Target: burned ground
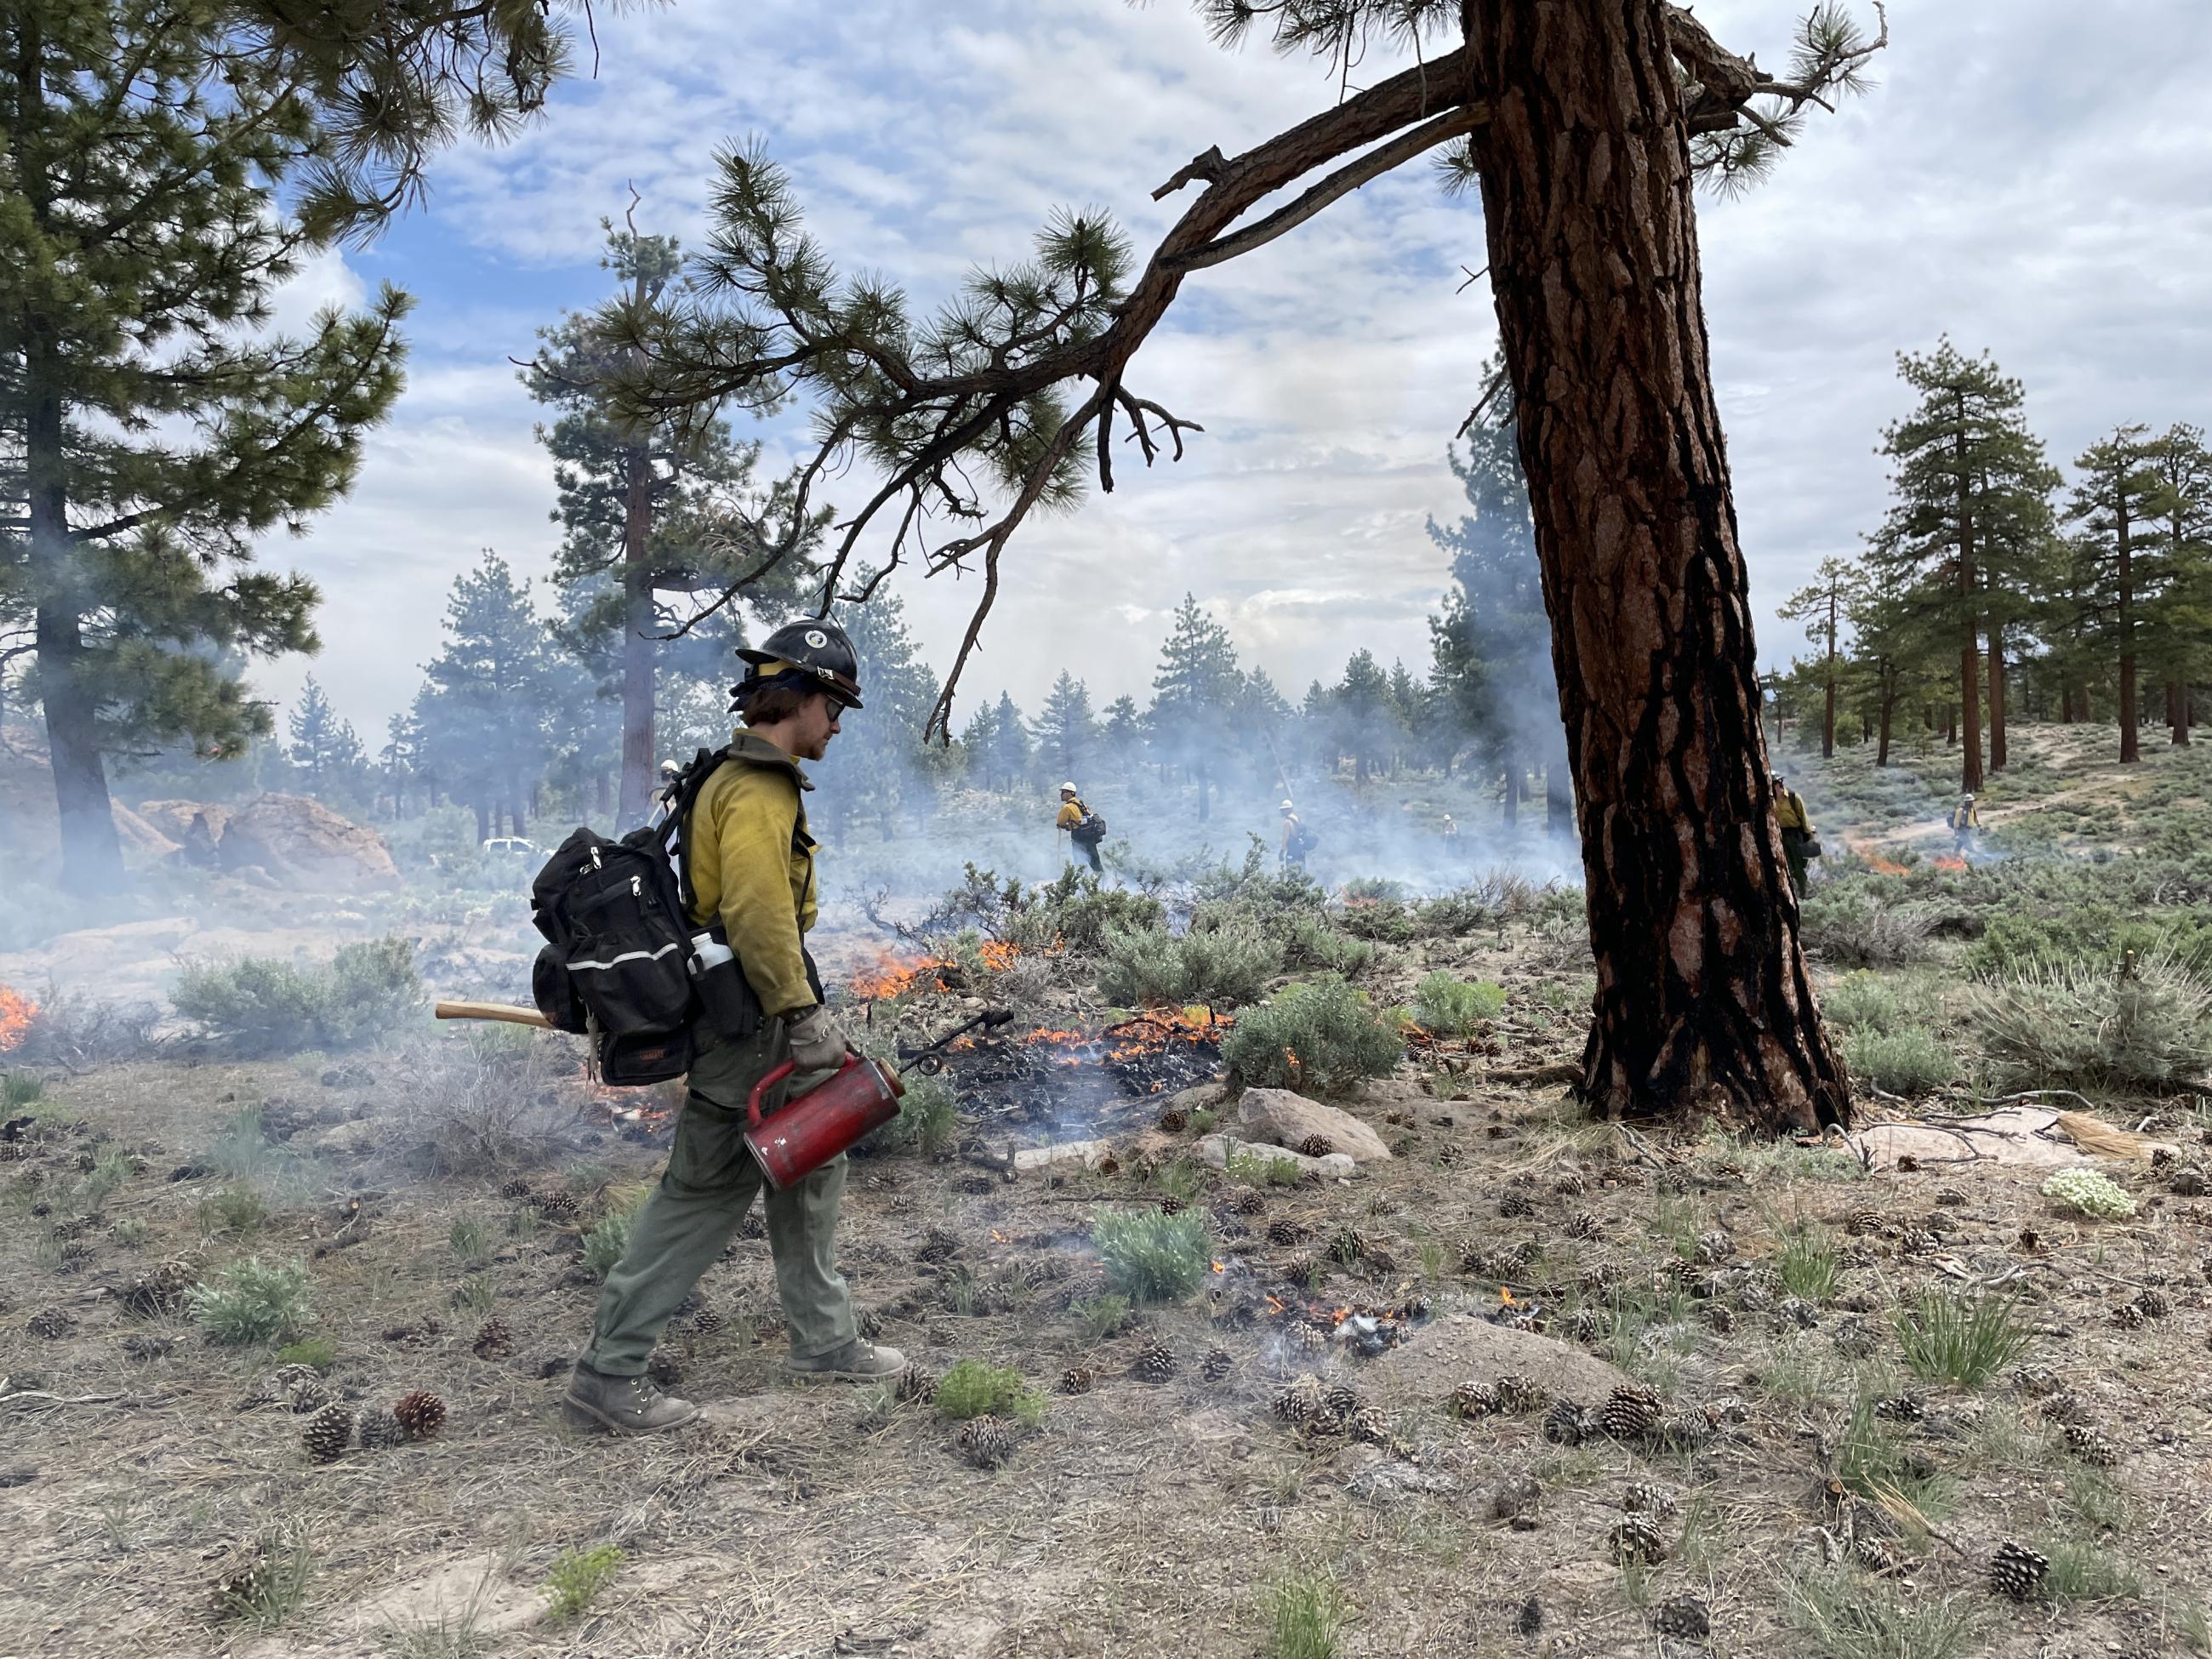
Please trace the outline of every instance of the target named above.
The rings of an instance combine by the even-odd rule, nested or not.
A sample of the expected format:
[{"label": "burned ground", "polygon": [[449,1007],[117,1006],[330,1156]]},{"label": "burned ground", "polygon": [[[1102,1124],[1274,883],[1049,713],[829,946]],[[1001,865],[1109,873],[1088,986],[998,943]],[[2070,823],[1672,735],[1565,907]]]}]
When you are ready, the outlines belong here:
[{"label": "burned ground", "polygon": [[[0,1513],[12,1543],[0,1653],[913,1655],[1319,1654],[1299,1642],[1331,1623],[1344,1655],[1692,1652],[1701,1607],[1715,1652],[1940,1659],[1959,1653],[2172,1653],[2205,1644],[2197,1360],[2207,1346],[2203,1123],[2191,1091],[2115,1085],[2088,1103],[2180,1155],[2099,1160],[2139,1207],[2093,1220],[2039,1195],[2045,1171],[1974,1164],[1870,1171],[1842,1150],[1588,1124],[1544,1081],[1580,1049],[1571,908],[1495,894],[1447,916],[1381,897],[1330,915],[1377,947],[1355,976],[1378,1008],[1407,1003],[1429,972],[1499,985],[1504,1005],[1461,1037],[1407,1028],[1395,1067],[1331,1097],[1395,1151],[1341,1182],[1200,1154],[1237,1112],[1208,1085],[1228,1009],[1167,1009],[1133,1029],[1097,994],[1089,962],[954,945],[875,1008],[871,1042],[943,1030],[988,995],[1026,998],[1014,1040],[956,1061],[959,1128],[933,1158],[912,1145],[853,1161],[841,1255],[870,1322],[935,1379],[964,1359],[1019,1373],[1009,1456],[981,1468],[939,1405],[880,1390],[788,1384],[763,1239],[740,1236],[661,1353],[708,1420],[667,1439],[625,1443],[569,1429],[555,1405],[597,1293],[590,1263],[655,1167],[668,1100],[593,1088],[562,1038],[416,1030],[347,1056],[136,1060],[15,1073],[0,1200]],[[2004,964],[1966,955],[2032,918],[2047,946],[2111,899],[2069,863],[2037,901],[2020,868],[1952,872],[1886,854],[1904,873],[1839,870],[1808,907],[1851,1043],[1920,1030],[1957,1065],[1877,1113],[1966,1112],[2000,1091],[1978,999],[2006,989]],[[281,1341],[218,1346],[174,1293],[243,1259],[306,1267],[305,1381],[270,1388]],[[1170,1211],[1203,1222],[1206,1282],[1182,1303],[1121,1306],[1093,1244],[1100,1215]],[[446,1406],[434,1437],[314,1462],[301,1440],[322,1395],[359,1413],[427,1389]],[[1902,963],[1856,967],[1875,909],[1915,918]],[[1003,1152],[1082,1134],[1109,1153],[1004,1172]],[[881,971],[853,937],[830,959],[841,983]],[[2188,758],[2148,786],[2188,799]],[[2142,859],[2176,857],[2124,823]],[[1838,769],[1828,823],[1859,775]]]}]

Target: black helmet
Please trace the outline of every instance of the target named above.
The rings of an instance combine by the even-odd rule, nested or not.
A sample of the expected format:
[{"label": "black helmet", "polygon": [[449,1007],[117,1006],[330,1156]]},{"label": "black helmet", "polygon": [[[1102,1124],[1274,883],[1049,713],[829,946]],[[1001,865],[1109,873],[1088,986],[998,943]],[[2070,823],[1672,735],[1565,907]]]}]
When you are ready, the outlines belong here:
[{"label": "black helmet", "polygon": [[810,684],[830,693],[848,708],[861,709],[857,656],[849,637],[839,625],[826,620],[801,619],[775,629],[758,647],[739,647],[736,654],[754,667],[738,690],[742,693],[766,683],[791,678],[789,684]]}]

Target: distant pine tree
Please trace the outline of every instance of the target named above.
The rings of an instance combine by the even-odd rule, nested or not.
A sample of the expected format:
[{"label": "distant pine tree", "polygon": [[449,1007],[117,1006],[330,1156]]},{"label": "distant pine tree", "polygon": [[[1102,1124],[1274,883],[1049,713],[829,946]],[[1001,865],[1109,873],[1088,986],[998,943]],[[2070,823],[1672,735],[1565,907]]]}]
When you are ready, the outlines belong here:
[{"label": "distant pine tree", "polygon": [[1079,781],[1097,740],[1097,728],[1086,685],[1063,669],[1051,689],[1032,729],[1040,764],[1058,781]]},{"label": "distant pine tree", "polygon": [[306,680],[300,702],[289,718],[287,759],[304,775],[309,792],[319,799],[351,799],[367,767],[367,756],[351,724],[338,717],[319,684],[311,674]]}]

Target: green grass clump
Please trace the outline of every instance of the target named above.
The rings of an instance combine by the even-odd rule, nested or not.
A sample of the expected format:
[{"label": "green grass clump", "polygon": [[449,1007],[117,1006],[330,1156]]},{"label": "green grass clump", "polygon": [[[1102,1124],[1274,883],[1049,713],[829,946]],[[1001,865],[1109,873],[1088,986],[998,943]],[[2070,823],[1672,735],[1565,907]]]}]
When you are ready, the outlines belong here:
[{"label": "green grass clump", "polygon": [[1129,1322],[1130,1304],[1127,1297],[1109,1292],[1071,1303],[1070,1309],[1082,1324],[1089,1340],[1094,1345],[1118,1334]]},{"label": "green grass clump", "polygon": [[319,1371],[327,1371],[337,1363],[337,1346],[331,1338],[318,1336],[293,1342],[279,1349],[275,1358],[279,1364],[304,1364]]},{"label": "green grass clump", "polygon": [[150,1224],[142,1218],[134,1217],[118,1221],[110,1227],[110,1235],[116,1243],[125,1248],[138,1248],[146,1243],[151,1237]]},{"label": "green grass clump", "polygon": [[945,1077],[915,1073],[906,1079],[906,1088],[898,1115],[870,1136],[865,1144],[871,1152],[892,1152],[910,1151],[930,1158],[951,1146],[958,1133],[957,1101],[953,1089]]},{"label": "green grass clump", "polygon": [[1225,1159],[1225,1171],[1232,1179],[1270,1185],[1293,1185],[1302,1179],[1302,1166],[1291,1158],[1270,1154],[1249,1143],[1231,1149]]},{"label": "green grass clump", "polygon": [[1367,995],[1332,975],[1289,987],[1258,1007],[1244,1011],[1222,1045],[1222,1054],[1231,1073],[1248,1085],[1286,1087],[1301,1091],[1343,1090],[1364,1079],[1388,1075],[1403,1054],[1403,1042],[1395,1028],[1379,1015]]},{"label": "green grass clump", "polygon": [[1784,1585],[1784,1609],[1787,1620],[1824,1659],[1959,1659],[1969,1650],[1979,1632],[1980,1618],[1968,1596],[1956,1595],[1910,1604],[1879,1581],[1840,1567],[1807,1574]]},{"label": "green grass clump", "polygon": [[970,1358],[957,1361],[939,1382],[934,1402],[940,1414],[952,1420],[963,1420],[982,1415],[1011,1416],[1033,1427],[1042,1420],[1045,1407],[1044,1395],[1026,1386],[1018,1371],[1010,1367],[994,1367]]},{"label": "green grass clump", "polygon": [[1426,975],[1416,984],[1412,1012],[1413,1020],[1425,1030],[1439,1036],[1464,1036],[1503,1011],[1507,997],[1503,988],[1491,981],[1462,981],[1447,971],[1438,970]]},{"label": "green grass clump", "polygon": [[634,1202],[612,1212],[584,1235],[581,1245],[583,1263],[603,1280],[621,1260],[626,1250],[647,1198],[641,1196]]},{"label": "green grass clump", "polygon": [[207,1237],[243,1237],[257,1231],[267,1217],[267,1203],[252,1186],[240,1182],[202,1200],[196,1207],[196,1218],[201,1232]]},{"label": "green grass clump", "polygon": [[93,1167],[78,1182],[73,1200],[82,1212],[96,1213],[103,1207],[106,1200],[128,1181],[132,1172],[129,1156],[120,1146],[110,1146],[99,1152]]},{"label": "green grass clump", "polygon": [[1861,969],[1846,974],[1818,996],[1820,1012],[1825,1021],[1851,1032],[1889,1033],[1906,1023],[1905,1000],[1891,977]]},{"label": "green grass clump", "polygon": [[0,1107],[12,1113],[21,1108],[40,1101],[44,1095],[44,1077],[33,1072],[11,1070],[0,1073]]},{"label": "green grass clump", "polygon": [[480,1220],[465,1216],[455,1219],[449,1231],[449,1245],[457,1259],[465,1265],[478,1265],[487,1258],[489,1252],[489,1237],[487,1230]]},{"label": "green grass clump", "polygon": [[2100,1548],[2094,1541],[2082,1539],[2061,1538],[2039,1540],[2036,1547],[2050,1563],[2042,1585],[2045,1594],[2056,1600],[2100,1601],[2140,1598],[2144,1593],[2144,1582],[2126,1560]]},{"label": "green grass clump", "polygon": [[1896,1329],[1907,1365],[1921,1378],[1975,1389],[2016,1362],[2030,1346],[2031,1334],[2015,1317],[2012,1300],[1985,1296],[1966,1300],[1941,1291],[1923,1291],[1896,1317]]},{"label": "green grass clump", "polygon": [[1786,1240],[1778,1267],[1784,1286],[1790,1293],[1810,1302],[1823,1303],[1832,1296],[1841,1271],[1835,1243],[1823,1231],[1805,1225],[1793,1230]]},{"label": "green grass clump", "polygon": [[298,1261],[271,1267],[254,1257],[231,1263],[212,1279],[194,1287],[188,1294],[193,1314],[214,1342],[228,1346],[296,1340],[311,1314],[310,1275],[304,1262]]},{"label": "green grass clump", "polygon": [[1333,1582],[1316,1571],[1293,1570],[1270,1587],[1264,1601],[1269,1621],[1268,1659],[1335,1659],[1345,1611],[1342,1595]]},{"label": "green grass clump", "polygon": [[247,1570],[230,1578],[216,1595],[215,1612],[218,1619],[267,1632],[279,1627],[302,1605],[313,1565],[313,1552],[304,1538],[297,1533],[264,1532],[252,1547],[254,1556]]},{"label": "green grass clump", "polygon": [[1892,1031],[1863,1030],[1853,1033],[1844,1044],[1847,1063],[1854,1074],[1893,1094],[1913,1096],[1928,1093],[1956,1079],[1959,1069],[1956,1055],[1935,1033],[1921,1026],[1905,1026]]},{"label": "green grass clump", "polygon": [[179,1015],[201,1028],[201,1035],[240,1054],[256,1055],[349,1047],[374,1039],[398,1025],[419,1009],[422,987],[414,967],[412,943],[403,936],[341,945],[329,963],[303,965],[273,958],[246,957],[228,961],[186,961],[171,998]]},{"label": "green grass clump", "polygon": [[1139,1305],[1187,1300],[1205,1283],[1210,1270],[1212,1238],[1204,1216],[1190,1210],[1170,1216],[1156,1208],[1121,1211],[1102,1210],[1094,1216],[1091,1241],[1103,1260],[1112,1288]]},{"label": "green grass clump", "polygon": [[563,1622],[578,1616],[613,1579],[627,1560],[626,1553],[614,1545],[601,1545],[585,1551],[568,1551],[555,1559],[549,1570],[549,1618]]}]

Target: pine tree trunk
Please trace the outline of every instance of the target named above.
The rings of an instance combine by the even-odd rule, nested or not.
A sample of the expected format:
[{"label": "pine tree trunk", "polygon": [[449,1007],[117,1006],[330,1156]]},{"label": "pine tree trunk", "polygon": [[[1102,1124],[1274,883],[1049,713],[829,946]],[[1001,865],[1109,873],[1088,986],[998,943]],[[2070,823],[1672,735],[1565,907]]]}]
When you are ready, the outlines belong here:
[{"label": "pine tree trunk", "polygon": [[2185,688],[2179,682],[2169,680],[2166,685],[2166,720],[2170,729],[2170,743],[2175,746],[2186,746],[2190,742],[2185,710],[2187,699]]},{"label": "pine tree trunk", "polygon": [[2075,723],[2075,708],[2073,685],[2069,680],[2062,682],[2062,705],[2061,720],[2063,724],[2069,725]]},{"label": "pine tree trunk", "polygon": [[1838,594],[1832,586],[1830,590],[1827,634],[1826,670],[1822,751],[1824,759],[1832,759],[1834,754],[1837,687]]},{"label": "pine tree trunk", "polygon": [[1875,763],[1877,767],[1885,767],[1889,763],[1893,713],[1897,697],[1896,677],[1893,672],[1885,668],[1879,714],[1878,750]]},{"label": "pine tree trunk", "polygon": [[1581,830],[1597,987],[1580,1091],[1605,1115],[1684,1117],[1702,1110],[1746,1126],[1809,1127],[1849,1118],[1846,1074],[1820,1029],[1773,809],[1747,579],[1709,367],[1688,150],[1660,0],[1559,0],[1538,8],[1462,0],[1474,76],[1494,112],[1474,136],[1492,287],[1514,392]]},{"label": "pine tree trunk", "polygon": [[1502,769],[1503,805],[1502,822],[1509,827],[1517,825],[1520,793],[1516,786],[1516,763],[1509,757]]},{"label": "pine tree trunk", "polygon": [[2001,623],[1992,617],[1989,623],[1990,770],[2002,769],[2007,763],[2006,714],[2007,679]]},{"label": "pine tree trunk", "polygon": [[1547,834],[1557,836],[1571,833],[1574,828],[1573,797],[1564,756],[1557,756],[1547,762],[1546,768],[1546,825]]},{"label": "pine tree trunk", "polygon": [[2120,762],[2124,764],[2140,763],[2140,725],[2137,685],[2137,665],[2134,643],[2133,589],[2130,525],[2125,483],[2116,491],[2118,561],[2118,613],[2119,640],[2119,688]]},{"label": "pine tree trunk", "polygon": [[489,811],[486,804],[481,799],[474,805],[477,824],[477,836],[480,844],[492,836],[493,830]]},{"label": "pine tree trunk", "polygon": [[622,698],[623,728],[617,815],[621,830],[643,823],[649,813],[655,773],[654,741],[656,639],[648,553],[652,516],[652,464],[647,448],[640,443],[625,448],[624,526],[622,575],[624,599]]},{"label": "pine tree trunk", "polygon": [[1972,514],[1966,499],[1971,480],[1966,465],[1966,434],[1962,423],[1956,444],[1960,460],[1957,580],[1964,624],[1960,645],[1960,707],[1954,738],[1962,738],[1962,789],[1968,793],[1978,792],[1984,787],[1980,738],[1978,624]]}]

